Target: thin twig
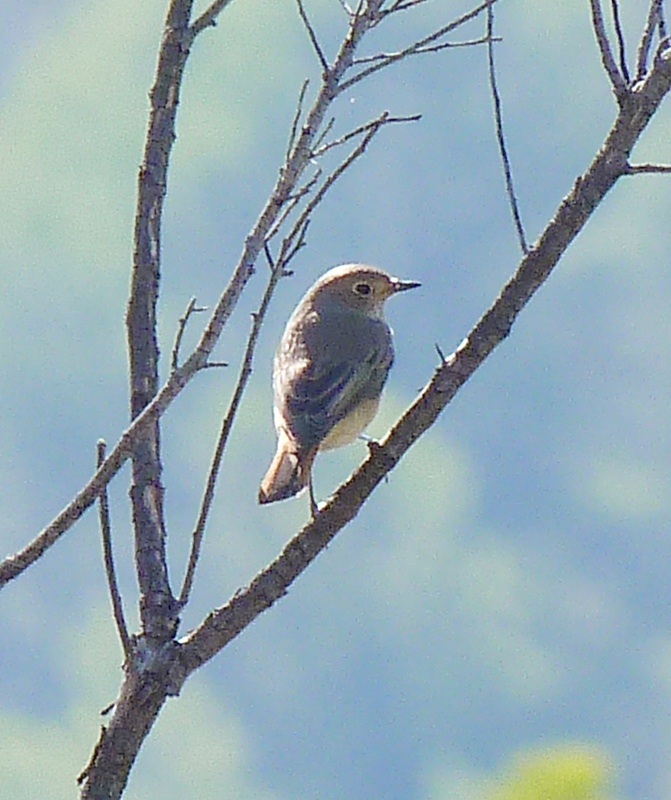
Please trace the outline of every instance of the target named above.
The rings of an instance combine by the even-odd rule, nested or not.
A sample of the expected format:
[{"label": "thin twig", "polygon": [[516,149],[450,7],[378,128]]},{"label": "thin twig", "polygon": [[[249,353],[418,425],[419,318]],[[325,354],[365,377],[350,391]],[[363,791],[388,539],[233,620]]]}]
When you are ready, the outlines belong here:
[{"label": "thin twig", "polygon": [[311,43],[321,65],[323,72],[327,72],[329,68],[328,62],[317,38],[316,33],[305,10],[302,0],[296,0],[300,17],[308,34]]},{"label": "thin twig", "polygon": [[[437,52],[445,49],[476,46],[487,43],[489,41],[486,35],[478,38],[459,42],[446,42],[429,46],[421,47],[414,51],[412,55]],[[401,50],[393,53],[381,53],[371,56],[360,57],[354,60],[353,66],[369,63],[376,63],[382,61],[391,63],[403,55]],[[492,41],[501,41],[501,37],[496,37]]]},{"label": "thin twig", "polygon": [[487,46],[490,90],[493,103],[497,141],[504,171],[506,190],[512,215],[521,249],[525,255],[528,251],[528,246],[522,221],[517,198],[515,192],[512,171],[504,134],[502,116],[502,106],[497,84],[494,54],[493,39],[494,13],[491,5],[487,10]]},{"label": "thin twig", "polygon": [[605,28],[600,0],[590,0],[593,26],[604,68],[610,80],[617,101],[620,104],[627,93],[627,87],[623,77],[618,68],[613,55]]},{"label": "thin twig", "polygon": [[207,307],[200,307],[196,306],[196,298],[192,297],[189,301],[182,317],[180,317],[171,356],[171,367],[173,371],[177,369],[179,362],[179,351],[186,326],[191,316],[195,313],[201,313],[207,310]]},{"label": "thin twig", "polygon": [[285,157],[285,162],[288,160],[295,143],[299,122],[303,112],[303,105],[306,93],[309,83],[309,79],[306,78],[302,83],[294,116],[292,120]]},{"label": "thin twig", "polygon": [[363,79],[399,60],[424,52],[428,52],[426,48],[458,27],[475,18],[487,8],[494,4],[498,0],[486,0],[470,11],[465,13],[453,21],[396,53],[390,54],[388,58],[384,58],[358,73],[351,78],[341,83],[338,89],[339,94],[344,92]]},{"label": "thin twig", "polygon": [[197,37],[205,28],[217,26],[217,18],[221,13],[233,0],[216,0],[191,24],[189,29],[191,36],[191,41]]},{"label": "thin twig", "polygon": [[629,75],[626,57],[625,46],[625,42],[620,17],[618,0],[611,0],[611,4],[614,26],[618,44],[618,49],[620,65],[620,70],[626,84],[629,84]]},{"label": "thin twig", "polygon": [[396,0],[391,5],[384,13],[387,15],[407,10],[418,6],[429,1],[427,0]]},{"label": "thin twig", "polygon": [[666,174],[671,173],[671,165],[653,164],[641,164],[639,165],[627,165],[624,173],[625,175],[646,174]]},{"label": "thin twig", "polygon": [[289,199],[283,210],[273,225],[268,231],[266,239],[268,243],[275,237],[286,220],[291,214],[302,199],[314,189],[321,177],[323,172],[322,167],[317,167],[314,173]]},{"label": "thin twig", "polygon": [[664,16],[664,8],[662,3],[659,8],[658,21],[658,32],[660,41],[660,45],[666,44],[667,48],[669,44],[668,40],[667,28]]},{"label": "thin twig", "polygon": [[[101,531],[104,563],[114,618],[124,654],[126,666],[131,667],[132,644],[125,619],[122,600],[118,586],[113,556],[111,527],[108,496],[105,488],[101,493],[99,499],[99,518]],[[97,444],[97,468],[99,469],[105,459],[106,443],[100,439]]]},{"label": "thin twig", "polygon": [[314,141],[312,151],[314,154],[315,149],[319,148],[335,125],[335,117],[331,117],[326,125],[324,126],[322,131],[318,137]]},{"label": "thin twig", "polygon": [[283,274],[283,264],[280,262],[278,267],[272,268],[268,283],[258,310],[252,314],[252,325],[235,389],[227,412],[222,423],[211,464],[196,524],[192,536],[192,543],[184,579],[178,602],[179,608],[183,608],[188,601],[192,588],[208,517],[213,501],[224,452],[248,381],[252,373],[252,365],[259,333],[276,286]]},{"label": "thin twig", "polygon": [[637,54],[636,77],[638,81],[642,80],[646,74],[649,55],[654,35],[660,18],[663,0],[651,0],[645,27],[640,41]]},{"label": "thin twig", "polygon": [[[317,158],[323,155],[329,150],[342,145],[354,138],[366,132],[372,128],[380,124],[381,116],[355,128],[338,138],[319,147],[313,151],[312,158]],[[412,115],[397,117],[386,116],[383,123],[387,124],[402,122],[413,122],[421,120],[421,114]]]},{"label": "thin twig", "polygon": [[380,116],[367,124],[365,134],[359,143],[340,164],[327,178],[297,218],[291,230],[286,239],[290,241],[295,238],[318,204],[332,185],[354,161],[364,153],[371,140],[384,125],[401,122],[414,121],[420,117],[390,117],[388,112],[384,112]]}]

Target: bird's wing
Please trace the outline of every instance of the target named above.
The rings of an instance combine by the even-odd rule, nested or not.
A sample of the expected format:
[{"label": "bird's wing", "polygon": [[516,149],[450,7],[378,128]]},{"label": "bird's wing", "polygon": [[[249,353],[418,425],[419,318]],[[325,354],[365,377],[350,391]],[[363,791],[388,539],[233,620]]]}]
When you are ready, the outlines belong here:
[{"label": "bird's wing", "polygon": [[309,447],[322,441],[332,428],[352,411],[362,400],[377,398],[381,392],[393,359],[393,352],[390,344],[385,340],[383,348],[374,342],[363,359],[355,362],[343,360],[327,362],[325,367],[318,368],[313,361],[300,375],[296,376],[285,394],[285,408],[290,426],[299,441]]}]

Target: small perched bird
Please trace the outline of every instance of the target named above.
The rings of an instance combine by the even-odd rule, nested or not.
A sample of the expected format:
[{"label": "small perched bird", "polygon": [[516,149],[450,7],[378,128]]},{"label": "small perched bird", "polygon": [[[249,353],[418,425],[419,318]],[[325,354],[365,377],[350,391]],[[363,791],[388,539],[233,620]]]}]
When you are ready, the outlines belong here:
[{"label": "small perched bird", "polygon": [[381,393],[393,361],[392,333],[382,314],[385,301],[394,294],[420,286],[417,282],[399,280],[380,269],[362,264],[348,264],[331,269],[309,289],[289,319],[275,356],[273,373],[274,419],[278,440],[276,453],[259,489],[258,502],[265,504],[292,497],[308,487],[313,516],[317,510],[312,483],[311,468],[317,452],[346,445],[358,437],[376,414]]}]

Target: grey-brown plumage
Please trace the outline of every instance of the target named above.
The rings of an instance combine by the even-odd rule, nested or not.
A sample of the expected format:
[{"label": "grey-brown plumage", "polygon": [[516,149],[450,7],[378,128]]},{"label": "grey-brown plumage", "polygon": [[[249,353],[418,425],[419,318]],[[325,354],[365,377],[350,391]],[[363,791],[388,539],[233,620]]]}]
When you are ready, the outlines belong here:
[{"label": "grey-brown plumage", "polygon": [[310,486],[313,514],[316,509],[311,484],[311,467],[317,452],[345,445],[354,440],[375,416],[381,393],[394,357],[391,331],[383,316],[384,302],[393,294],[420,285],[414,282],[403,282],[374,267],[358,264],[350,264],[332,269],[319,279],[305,295],[289,319],[275,357],[273,370],[274,416],[278,439],[277,451],[259,490],[259,503],[268,503],[291,497]]}]

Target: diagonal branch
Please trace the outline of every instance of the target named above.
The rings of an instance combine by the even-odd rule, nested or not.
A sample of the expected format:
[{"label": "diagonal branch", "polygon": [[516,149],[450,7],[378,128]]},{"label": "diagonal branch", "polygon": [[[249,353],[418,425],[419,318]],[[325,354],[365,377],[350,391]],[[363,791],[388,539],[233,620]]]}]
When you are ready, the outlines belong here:
[{"label": "diagonal branch", "polygon": [[[434,44],[439,40],[455,29],[478,16],[487,8],[494,4],[498,0],[485,0],[470,11],[465,13],[448,24],[397,52],[386,55],[382,55],[372,64],[341,84],[339,88],[339,92],[344,92],[363,79],[396,62],[411,56],[430,51],[428,46]],[[393,9],[389,9],[386,13],[391,13]],[[403,10],[399,8],[394,10]]]},{"label": "diagonal branch", "polygon": [[323,71],[328,72],[328,62],[320,45],[315,31],[309,19],[302,0],[296,0],[299,14],[306,30],[310,41],[319,61]]},{"label": "diagonal branch", "polygon": [[206,28],[216,26],[218,17],[221,13],[233,0],[216,0],[190,25],[189,32],[190,43]]},{"label": "diagonal branch", "polygon": [[528,246],[522,221],[517,198],[515,192],[511,166],[506,144],[503,128],[502,107],[497,81],[494,56],[493,39],[494,14],[493,6],[488,6],[487,11],[487,47],[490,90],[494,107],[495,127],[496,135],[503,168],[507,194],[522,253],[527,254]]},{"label": "diagonal branch", "polygon": [[604,23],[600,0],[590,0],[593,26],[604,68],[610,80],[617,101],[621,104],[628,93],[627,86],[623,77],[618,68],[610,46]]},{"label": "diagonal branch", "polygon": [[637,80],[642,80],[647,70],[647,65],[650,51],[655,32],[658,26],[658,23],[661,18],[663,0],[651,0],[645,27],[640,41],[637,54],[636,77]]},{"label": "diagonal branch", "polygon": [[[130,667],[132,651],[131,639],[129,635],[124,613],[122,600],[118,585],[113,555],[109,504],[107,492],[103,491],[99,498],[99,516],[102,540],[104,563],[114,618],[124,654],[125,664]],[[99,440],[97,447],[97,466],[99,467],[104,460],[106,445],[103,440]]]},{"label": "diagonal branch", "polygon": [[623,77],[625,84],[629,84],[629,73],[626,56],[625,41],[620,17],[619,4],[618,0],[611,0],[611,6],[613,18],[613,24],[618,45],[619,65],[620,72]]},{"label": "diagonal branch", "polygon": [[253,359],[262,324],[264,320],[272,297],[277,284],[284,273],[285,265],[281,260],[272,269],[261,303],[257,311],[252,314],[252,324],[234,393],[227,412],[224,418],[213,456],[196,525],[192,534],[192,543],[186,571],[178,601],[179,609],[184,608],[190,596],[208,517],[214,497],[218,477],[225,449],[252,370]]},{"label": "diagonal branch", "polygon": [[648,174],[667,174],[671,173],[671,165],[653,164],[640,164],[638,165],[627,165],[625,171],[625,175]]},{"label": "diagonal branch", "polygon": [[396,465],[418,438],[431,427],[460,388],[498,345],[508,336],[517,316],[548,277],[565,251],[587,222],[596,208],[620,177],[626,173],[629,153],[671,87],[671,53],[666,53],[642,85],[633,90],[626,108],[622,108],[602,147],[587,171],[579,177],[536,243],[521,261],[517,269],[498,297],[453,354],[441,362],[416,400],[352,476],[339,488],[309,523],[289,541],[277,558],[257,575],[245,589],[238,591],[228,603],[209,614],[197,628],[180,642],[178,677],[181,681],[215,655],[259,615],[287,593],[289,587],[346,524],[354,518],[372,491]]}]

